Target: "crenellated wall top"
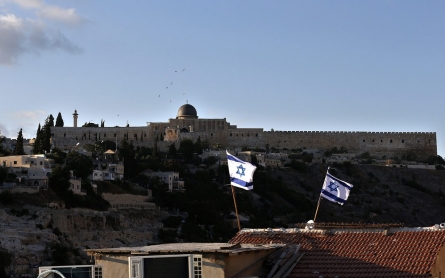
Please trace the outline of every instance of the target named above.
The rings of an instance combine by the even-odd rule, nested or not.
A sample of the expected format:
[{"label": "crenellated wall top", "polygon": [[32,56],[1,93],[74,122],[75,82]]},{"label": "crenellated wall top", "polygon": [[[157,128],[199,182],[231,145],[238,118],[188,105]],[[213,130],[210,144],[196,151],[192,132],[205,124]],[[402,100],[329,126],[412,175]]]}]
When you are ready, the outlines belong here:
[{"label": "crenellated wall top", "polygon": [[398,135],[402,134],[419,135],[436,135],[436,132],[381,132],[361,131],[278,131],[274,130],[276,131],[262,131],[265,133],[293,133],[314,134],[379,134]]}]

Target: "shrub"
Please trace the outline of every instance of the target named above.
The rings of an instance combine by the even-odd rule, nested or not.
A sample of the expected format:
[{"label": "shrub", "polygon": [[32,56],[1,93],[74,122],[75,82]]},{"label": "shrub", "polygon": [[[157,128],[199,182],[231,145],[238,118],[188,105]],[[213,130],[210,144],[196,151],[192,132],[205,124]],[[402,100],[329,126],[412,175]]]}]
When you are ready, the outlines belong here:
[{"label": "shrub", "polygon": [[2,202],[4,204],[12,204],[14,201],[14,195],[8,190],[6,190],[0,193],[0,202]]}]

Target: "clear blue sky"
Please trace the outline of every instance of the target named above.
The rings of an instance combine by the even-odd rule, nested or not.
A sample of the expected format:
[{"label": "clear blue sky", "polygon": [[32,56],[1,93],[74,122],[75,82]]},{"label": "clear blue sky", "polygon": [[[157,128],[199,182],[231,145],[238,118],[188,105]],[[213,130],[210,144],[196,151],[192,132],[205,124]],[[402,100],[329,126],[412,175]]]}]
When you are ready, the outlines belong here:
[{"label": "clear blue sky", "polygon": [[179,107],[187,101],[197,109],[199,118],[226,118],[229,123],[244,127],[297,131],[360,131],[437,132],[438,154],[445,156],[444,94],[445,85],[445,1],[294,1],[263,1],[257,0],[193,1],[173,0],[169,1],[25,0],[0,0],[0,130],[3,135],[14,138],[21,127],[26,138],[34,138],[37,127],[51,113],[55,118],[60,111],[67,127],[73,125],[72,114],[77,108],[80,123],[105,121],[105,126],[142,126],[149,122],[163,122],[175,117]]}]

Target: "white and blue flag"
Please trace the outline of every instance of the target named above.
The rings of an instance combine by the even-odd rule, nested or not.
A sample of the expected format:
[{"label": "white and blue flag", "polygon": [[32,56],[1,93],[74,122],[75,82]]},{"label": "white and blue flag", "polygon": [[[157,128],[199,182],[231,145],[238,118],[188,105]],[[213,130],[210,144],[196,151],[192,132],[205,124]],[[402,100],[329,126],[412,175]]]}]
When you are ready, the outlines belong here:
[{"label": "white and blue flag", "polygon": [[333,202],[336,202],[342,205],[345,203],[348,198],[350,191],[353,187],[353,185],[337,178],[328,173],[327,172],[321,192],[321,196]]},{"label": "white and blue flag", "polygon": [[227,159],[231,184],[231,185],[236,186],[242,188],[246,190],[253,190],[253,176],[255,169],[256,171],[256,167],[250,163],[243,161],[232,155],[226,151],[227,155]]}]

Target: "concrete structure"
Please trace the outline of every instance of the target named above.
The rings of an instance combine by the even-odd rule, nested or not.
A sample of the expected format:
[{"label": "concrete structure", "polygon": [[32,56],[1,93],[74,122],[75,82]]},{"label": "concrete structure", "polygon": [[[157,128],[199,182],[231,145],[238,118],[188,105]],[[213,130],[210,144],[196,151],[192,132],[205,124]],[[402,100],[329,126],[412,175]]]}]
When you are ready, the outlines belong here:
[{"label": "concrete structure", "polygon": [[[137,127],[55,127],[51,128],[53,136],[53,143],[56,147],[75,146],[78,142],[82,145],[94,143],[101,140],[122,141],[124,138],[132,142],[134,146],[140,146],[153,147],[156,140],[158,148],[165,152],[172,143],[177,143],[181,140],[188,139],[195,141],[199,138],[203,140],[208,140],[210,145],[219,144],[228,149],[236,149],[242,147],[266,149],[266,147],[281,149],[316,149],[329,150],[335,147],[345,147],[349,153],[361,153],[368,152],[375,157],[402,157],[408,154],[416,155],[421,160],[437,155],[436,132],[362,132],[328,131],[265,131],[261,128],[239,128],[235,125],[231,125],[226,119],[199,119],[195,108],[188,103],[179,108],[176,118],[172,118],[165,122],[147,122],[147,126]],[[77,121],[77,111],[75,111],[75,124]]]},{"label": "concrete structure", "polygon": [[143,174],[151,178],[156,177],[158,177],[160,180],[168,185],[168,189],[171,193],[174,190],[185,190],[184,183],[184,181],[180,180],[179,177],[179,173],[177,172],[155,172],[151,170],[147,170],[143,172]]},{"label": "concrete structure", "polygon": [[86,195],[86,192],[82,192],[81,180],[79,179],[70,179],[69,182],[70,182],[70,186],[69,190],[73,191],[73,193],[80,195]]},{"label": "concrete structure", "polygon": [[28,169],[33,168],[52,168],[53,160],[46,158],[46,156],[42,154],[37,155],[28,155],[8,156],[0,157],[0,166],[7,168],[7,167],[12,168]]},{"label": "concrete structure", "polygon": [[[274,244],[254,245],[250,244],[242,245],[223,243],[176,243],[172,244],[164,244],[147,246],[100,249],[86,249],[87,254],[94,257],[95,264],[102,267],[102,278],[157,277],[186,277],[201,278],[210,277],[215,278],[238,277],[256,277],[261,271],[262,266],[261,262],[269,255],[283,246],[282,244]],[[173,263],[179,260],[183,260],[186,265],[186,269],[182,271],[180,275],[176,272],[177,266]],[[156,258],[156,263],[150,260]],[[147,271],[151,271],[149,277]],[[187,272],[192,269],[194,272]]]},{"label": "concrete structure", "polygon": [[78,114],[76,109],[73,114],[73,127],[77,127]]},{"label": "concrete structure", "polygon": [[152,210],[156,209],[156,204],[147,201],[152,199],[151,192],[149,190],[147,196],[136,195],[128,194],[119,194],[103,193],[102,196],[104,199],[110,203],[110,210],[132,209],[147,210]]},{"label": "concrete structure", "polygon": [[19,155],[17,156],[10,156],[0,157],[0,167],[7,168],[9,172],[16,174],[18,178],[20,183],[30,186],[34,186],[39,187],[48,188],[49,180],[50,175],[52,171],[53,160],[45,157],[45,155]]}]

